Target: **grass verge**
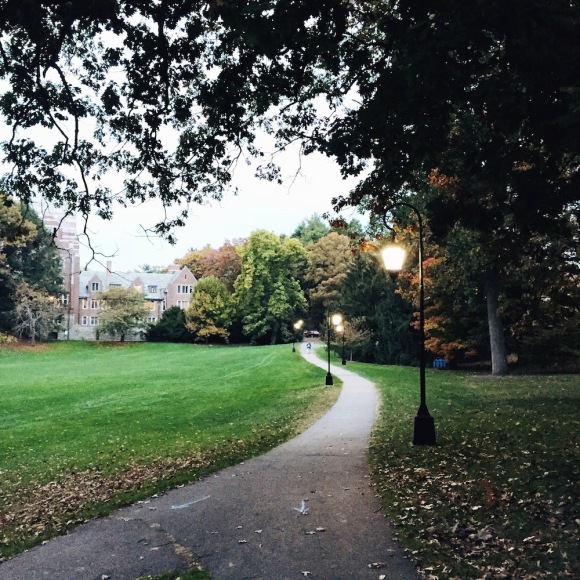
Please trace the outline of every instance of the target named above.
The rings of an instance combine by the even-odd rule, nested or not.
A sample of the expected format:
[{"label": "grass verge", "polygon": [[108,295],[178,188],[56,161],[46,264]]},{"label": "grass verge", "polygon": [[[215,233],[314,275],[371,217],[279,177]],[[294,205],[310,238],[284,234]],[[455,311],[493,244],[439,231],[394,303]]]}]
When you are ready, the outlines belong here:
[{"label": "grass verge", "polygon": [[435,420],[438,445],[430,447],[415,447],[411,445],[413,421],[419,402],[418,369],[352,363],[348,368],[373,381],[379,388],[382,400],[381,416],[374,432],[370,449],[370,461],[375,485],[386,513],[395,526],[401,542],[409,551],[425,577],[435,579],[499,579],[580,578],[578,489],[580,456],[578,441],[580,380],[578,375],[492,377],[488,375],[427,370],[427,404]]},{"label": "grass verge", "polygon": [[288,439],[323,413],[334,402],[339,390],[324,388],[324,372],[305,361],[287,345],[272,347],[210,347],[164,344],[113,344],[70,341],[43,345],[37,349],[15,349],[8,347],[0,350],[0,385],[3,401],[0,414],[0,560],[82,522],[165,489],[193,480],[267,450]]}]

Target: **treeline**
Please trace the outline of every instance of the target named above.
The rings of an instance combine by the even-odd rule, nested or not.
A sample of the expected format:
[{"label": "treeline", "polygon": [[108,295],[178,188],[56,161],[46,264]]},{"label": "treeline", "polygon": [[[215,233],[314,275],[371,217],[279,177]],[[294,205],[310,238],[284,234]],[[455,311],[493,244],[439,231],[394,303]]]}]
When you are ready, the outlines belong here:
[{"label": "treeline", "polygon": [[[295,338],[294,322],[304,320],[303,330],[319,330],[325,338],[328,312],[340,311],[345,319],[344,334],[332,333],[334,347],[340,351],[344,345],[347,355],[355,360],[385,364],[416,364],[418,343],[418,232],[411,213],[400,208],[393,217],[395,235],[410,251],[403,273],[393,282],[380,263],[378,250],[392,234],[378,218],[364,229],[358,221],[328,225],[317,215],[303,221],[289,238],[262,230],[254,231],[248,239],[231,241],[218,248],[193,249],[175,262],[190,269],[198,279],[187,312],[172,307],[148,333],[149,340],[270,343],[289,342]],[[508,361],[544,370],[577,370],[580,357],[580,310],[579,263],[575,251],[575,217],[570,213],[568,227],[562,229],[562,236],[530,237],[524,259],[505,267],[510,277],[502,280],[498,309]],[[426,302],[426,347],[431,358],[444,357],[451,367],[490,362],[490,339],[485,255],[489,247],[480,247],[471,232],[458,228],[446,237],[446,245],[437,242],[428,222],[425,229],[424,279]]]}]

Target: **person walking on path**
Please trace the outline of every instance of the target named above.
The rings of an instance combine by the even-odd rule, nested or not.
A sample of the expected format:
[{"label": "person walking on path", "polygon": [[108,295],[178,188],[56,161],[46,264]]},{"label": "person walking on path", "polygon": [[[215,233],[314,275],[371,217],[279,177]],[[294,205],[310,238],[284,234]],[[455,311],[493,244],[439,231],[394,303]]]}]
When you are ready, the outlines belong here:
[{"label": "person walking on path", "polygon": [[[341,367],[332,367],[333,374],[344,382],[340,396],[330,411],[302,434],[261,456],[221,471],[204,479],[136,504],[78,527],[69,535],[57,538],[0,564],[0,577],[4,580],[68,579],[73,580],[93,579],[127,580],[174,570],[183,570],[198,562],[216,580],[289,580],[307,577],[329,580],[387,579],[418,580],[417,571],[393,536],[393,529],[383,515],[370,482],[367,463],[368,440],[378,407],[378,395],[372,383]],[[303,343],[300,352],[309,362],[326,367]]]}]

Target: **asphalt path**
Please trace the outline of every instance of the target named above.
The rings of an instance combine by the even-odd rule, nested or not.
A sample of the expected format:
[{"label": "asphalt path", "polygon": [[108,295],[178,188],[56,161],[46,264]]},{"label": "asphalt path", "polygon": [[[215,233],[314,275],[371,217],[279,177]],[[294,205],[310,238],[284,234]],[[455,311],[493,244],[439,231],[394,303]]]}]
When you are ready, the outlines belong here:
[{"label": "asphalt path", "polygon": [[[292,580],[306,577],[325,580],[402,579],[415,580],[420,576],[394,537],[392,527],[383,515],[370,482],[367,461],[369,435],[377,414],[378,396],[373,384],[341,366],[331,366],[332,374],[343,381],[342,392],[332,409],[301,435],[261,456],[221,471],[205,479],[176,489],[75,528],[70,534],[56,538],[0,564],[0,579],[5,580],[133,580],[141,576],[186,569],[194,562],[201,564],[215,580]],[[299,352],[310,362],[326,369],[327,365],[301,343]]]}]

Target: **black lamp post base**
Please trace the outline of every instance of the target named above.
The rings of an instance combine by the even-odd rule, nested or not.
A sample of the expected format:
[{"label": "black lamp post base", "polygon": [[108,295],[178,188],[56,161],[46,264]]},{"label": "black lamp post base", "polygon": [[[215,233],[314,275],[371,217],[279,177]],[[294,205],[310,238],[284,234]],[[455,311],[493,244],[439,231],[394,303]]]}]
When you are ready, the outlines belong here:
[{"label": "black lamp post base", "polygon": [[346,365],[347,364],[346,359],[343,358],[342,361],[342,365]]},{"label": "black lamp post base", "polygon": [[330,386],[333,385],[333,379],[332,374],[328,373],[327,372],[326,379],[326,386]]},{"label": "black lamp post base", "polygon": [[429,415],[418,414],[414,420],[413,445],[435,445],[436,443],[435,426],[433,417]]}]

